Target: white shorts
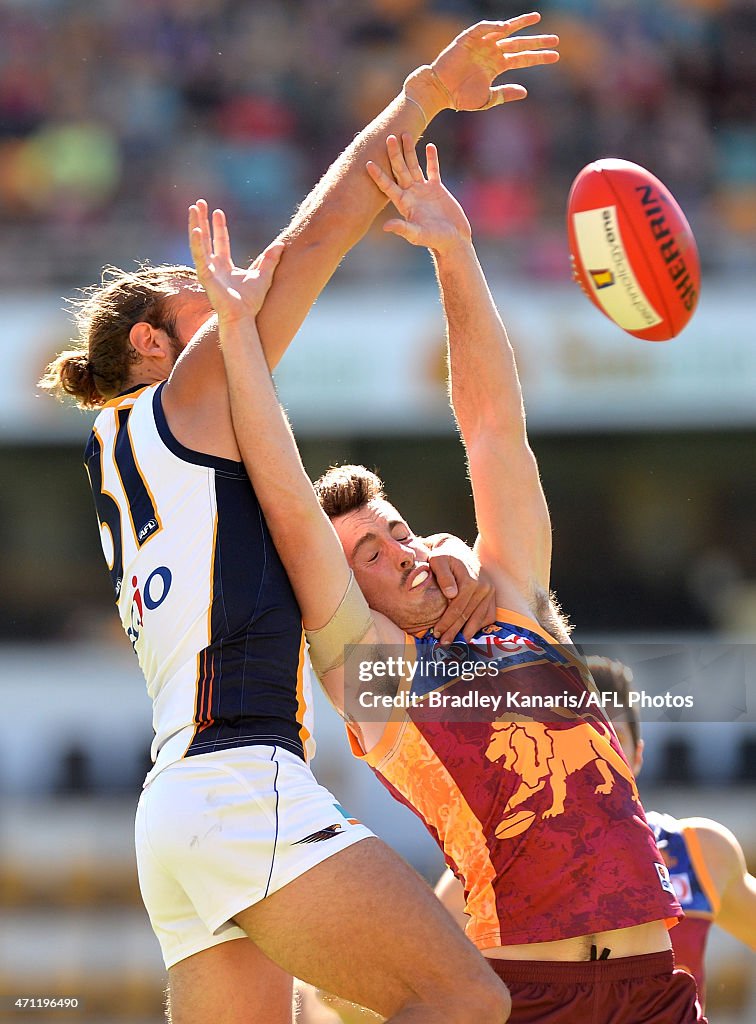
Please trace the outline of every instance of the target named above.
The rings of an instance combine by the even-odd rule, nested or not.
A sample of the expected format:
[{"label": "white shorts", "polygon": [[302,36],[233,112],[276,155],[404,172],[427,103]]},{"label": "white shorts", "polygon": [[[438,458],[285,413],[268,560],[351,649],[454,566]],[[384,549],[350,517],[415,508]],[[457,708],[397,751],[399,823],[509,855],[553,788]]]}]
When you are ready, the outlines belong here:
[{"label": "white shorts", "polygon": [[188,757],[165,768],[144,789],[137,808],[135,830],[138,873],[141,892],[167,968],[202,950],[246,935],[232,920],[235,914],[258,902],[339,851],[373,834],[369,829],[347,815],[332,795],[317,783],[306,763],[287,750],[271,746],[252,746]]}]

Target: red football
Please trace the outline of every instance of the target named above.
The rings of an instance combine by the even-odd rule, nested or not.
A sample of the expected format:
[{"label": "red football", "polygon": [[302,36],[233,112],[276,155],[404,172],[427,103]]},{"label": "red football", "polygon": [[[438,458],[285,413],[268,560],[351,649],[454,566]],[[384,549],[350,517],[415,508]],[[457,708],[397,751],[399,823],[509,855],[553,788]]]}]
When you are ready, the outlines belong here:
[{"label": "red football", "polygon": [[567,210],[568,238],[574,277],[593,304],[622,329],[637,337],[651,341],[663,341],[675,337],[683,330],[695,310],[700,289],[700,265],[696,243],[686,218],[673,196],[659,180],[641,166],[621,159],[607,158],[589,164],[577,175],[569,194]]}]

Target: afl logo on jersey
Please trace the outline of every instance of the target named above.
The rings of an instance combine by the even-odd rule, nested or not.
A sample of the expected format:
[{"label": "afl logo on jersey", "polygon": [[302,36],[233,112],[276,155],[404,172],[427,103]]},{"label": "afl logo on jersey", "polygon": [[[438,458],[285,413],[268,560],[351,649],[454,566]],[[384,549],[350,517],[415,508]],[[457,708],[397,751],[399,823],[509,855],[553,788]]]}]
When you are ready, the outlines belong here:
[{"label": "afl logo on jersey", "polygon": [[666,865],[657,863],[653,866],[655,866],[662,889],[675,897],[675,891]]},{"label": "afl logo on jersey", "polygon": [[158,524],[155,518],[151,518],[141,527],[138,533],[138,543],[141,545],[145,539],[152,535],[158,528]]},{"label": "afl logo on jersey", "polygon": [[469,649],[467,643],[463,641],[458,641],[454,642],[447,648],[442,647],[437,641],[434,641],[431,650],[431,656],[434,662],[442,664],[451,661],[457,662],[463,660],[469,653]]},{"label": "afl logo on jersey", "polygon": [[131,583],[134,590],[130,614],[130,623],[127,629],[127,634],[133,646],[137,644],[144,621],[145,612],[157,609],[165,600],[172,585],[172,572],[165,566],[159,566],[147,578],[144,585],[140,588],[137,576],[132,576]]}]

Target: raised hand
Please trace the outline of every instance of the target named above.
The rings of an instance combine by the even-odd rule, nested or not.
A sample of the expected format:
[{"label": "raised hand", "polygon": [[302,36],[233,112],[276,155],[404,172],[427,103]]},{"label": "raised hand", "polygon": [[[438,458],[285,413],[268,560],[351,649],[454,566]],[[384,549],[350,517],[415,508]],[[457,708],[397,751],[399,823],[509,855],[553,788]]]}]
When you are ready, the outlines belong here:
[{"label": "raised hand", "polygon": [[402,217],[385,222],[383,230],[396,234],[413,244],[441,252],[462,242],[469,243],[471,239],[471,229],[463,209],[441,180],[437,148],[431,143],[426,146],[427,179],[422,172],[411,135],[404,134],[400,142],[393,134],[387,137],[387,147],[393,178],[388,175],[375,163],[368,161],[367,169],[373,181],[394,205]]},{"label": "raised hand", "polygon": [[432,78],[438,90],[444,96],[443,105],[458,110],[484,110],[502,103],[526,98],[527,91],[523,86],[515,84],[493,86],[495,79],[504,72],[554,63],[559,60],[558,36],[551,34],[516,36],[517,32],[537,24],[542,16],[534,12],[503,21],[482,21],[461,33],[429,66],[419,69],[405,82],[405,90],[412,98],[414,77]]},{"label": "raised hand", "polygon": [[212,216],[212,233],[206,200],[200,199],[189,208],[189,238],[191,252],[199,280],[220,320],[227,322],[256,316],[262,306],[284,248],[284,243],[274,242],[263,251],[248,269],[239,268],[233,263],[226,217],[222,210],[214,210]]}]

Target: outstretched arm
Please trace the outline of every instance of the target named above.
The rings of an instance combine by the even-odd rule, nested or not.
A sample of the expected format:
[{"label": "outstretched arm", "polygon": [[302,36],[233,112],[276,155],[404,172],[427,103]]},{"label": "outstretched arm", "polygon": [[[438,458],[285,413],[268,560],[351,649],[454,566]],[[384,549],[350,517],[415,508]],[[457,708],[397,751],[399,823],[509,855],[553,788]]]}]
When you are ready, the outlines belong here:
[{"label": "outstretched arm", "polygon": [[720,904],[714,919],[716,924],[741,941],[756,950],[756,878],[749,873],[741,845],[733,833],[720,823],[707,819],[685,819],[684,830],[686,837],[692,832],[696,837],[709,876],[718,890]]},{"label": "outstretched arm", "polygon": [[558,58],[553,48],[559,40],[553,35],[518,36],[514,34],[536,25],[541,17],[537,12],[504,21],[483,21],[462,32],[431,64],[418,69],[408,77],[401,93],[347,148],[300,207],[288,228],[279,237],[287,245],[272,287],[257,322],[270,367],[275,366],[315,300],[347,251],[361,239],[387,200],[363,173],[366,161],[371,160],[388,170],[385,141],[388,134],[405,132],[417,141],[430,121],[443,109],[484,110],[503,103],[523,99],[527,94],[522,85],[491,85],[504,72],[551,63]]},{"label": "outstretched arm", "polygon": [[[325,624],[343,596],[349,579],[349,569],[337,535],[321,508],[305,471],[292,434],[276,396],[255,322],[284,250],[283,242],[271,243],[250,271],[239,270],[232,262],[225,214],[219,210],[213,211],[211,235],[206,204],[201,201],[190,208],[190,237],[192,253],[199,278],[218,316],[221,351],[227,372],[231,411],[241,453],[280,556],[299,601],[305,627],[315,630]],[[306,585],[314,576],[318,583],[311,588]]]},{"label": "outstretched arm", "polygon": [[[200,280],[218,315],[220,343],[227,373],[231,412],[240,450],[275,545],[298,600],[305,629],[316,632],[328,623],[345,597],[351,573],[338,536],[322,509],[302,464],[296,444],[274,389],[255,322],[284,247],[276,241],[263,253],[255,268],[246,271],[236,268],[231,259],[229,238],[224,214],[217,209],[212,215],[212,236],[205,203],[201,201],[190,208],[190,236],[192,253]],[[403,631],[376,612],[368,629],[354,639],[354,643],[403,642]],[[344,712],[343,663],[321,680],[338,709]]]},{"label": "outstretched arm", "polygon": [[[257,321],[269,367],[275,367],[314,302],[347,251],[359,241],[387,200],[363,172],[369,159],[387,167],[384,138],[391,132],[405,132],[417,141],[429,121],[443,109],[480,110],[526,97],[526,89],[516,84],[492,85],[503,72],[554,62],[556,35],[514,35],[537,24],[541,15],[534,13],[503,21],[480,22],[459,35],[431,64],[418,69],[408,77],[400,94],[346,149],[300,206],[290,224],[279,237],[284,247],[275,279]],[[170,424],[187,446],[199,445],[223,431],[221,421],[230,424],[222,360],[218,351],[216,322],[212,318],[184,352],[163,395]],[[229,425],[216,453],[238,458]]]},{"label": "outstretched arm", "polygon": [[477,548],[481,563],[494,577],[499,601],[534,603],[537,594],[548,589],[551,546],[550,521],[534,457],[527,440],[522,396],[513,352],[473,246],[470,227],[463,210],[442,183],[435,146],[427,145],[427,180],[419,166],[411,136],[404,136],[401,143],[393,136],[387,141],[393,177],[372,163],[368,172],[402,216],[386,223],[385,228],[414,244],[429,247],[435,263],[447,325],[451,400],[467,452],[479,533]]}]

